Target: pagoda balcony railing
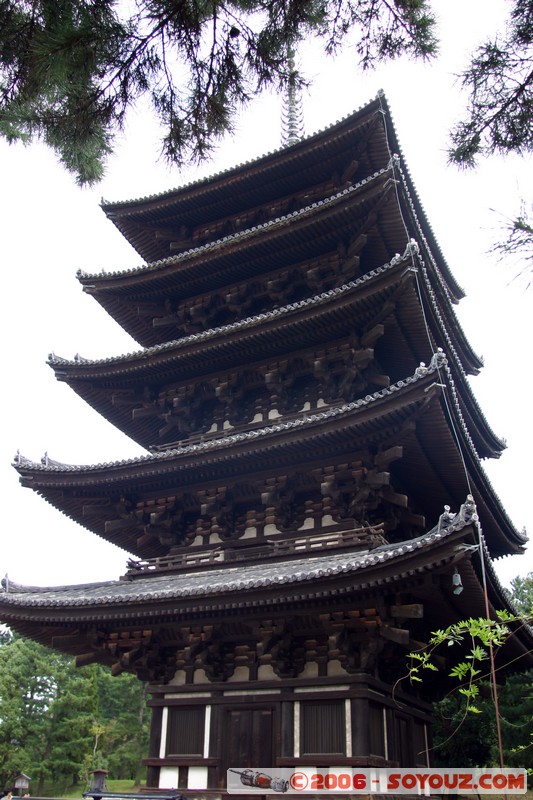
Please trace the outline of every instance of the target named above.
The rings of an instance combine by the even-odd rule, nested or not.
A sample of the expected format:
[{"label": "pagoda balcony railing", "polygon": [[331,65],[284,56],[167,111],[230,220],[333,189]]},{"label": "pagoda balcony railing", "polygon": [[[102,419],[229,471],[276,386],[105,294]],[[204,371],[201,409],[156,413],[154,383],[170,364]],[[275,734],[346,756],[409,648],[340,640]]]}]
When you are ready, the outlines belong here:
[{"label": "pagoda balcony railing", "polygon": [[308,417],[344,405],[344,400],[337,401],[294,412],[279,414],[274,417],[244,423],[225,428],[198,433],[193,433],[182,438],[174,441],[151,445],[149,449],[154,453],[183,448],[241,433],[250,432],[283,422],[292,422],[298,420],[304,420]]},{"label": "pagoda balcony railing", "polygon": [[328,533],[317,533],[276,540],[269,540],[263,545],[252,545],[240,547],[228,546],[193,552],[170,553],[164,556],[143,560],[128,560],[128,570],[123,579],[129,579],[149,573],[178,571],[209,566],[219,566],[226,563],[247,561],[249,563],[267,558],[285,558],[298,557],[303,553],[344,548],[350,548],[358,551],[371,550],[387,542],[384,536],[384,523],[375,526]]}]

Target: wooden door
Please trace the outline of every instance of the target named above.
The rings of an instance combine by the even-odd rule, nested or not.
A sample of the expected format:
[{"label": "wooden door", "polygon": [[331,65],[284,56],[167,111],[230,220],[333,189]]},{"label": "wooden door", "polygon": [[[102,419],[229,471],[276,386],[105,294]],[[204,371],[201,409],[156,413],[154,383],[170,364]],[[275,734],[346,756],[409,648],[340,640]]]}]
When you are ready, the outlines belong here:
[{"label": "wooden door", "polygon": [[232,708],[224,711],[221,735],[222,765],[219,787],[223,789],[226,785],[227,769],[232,768],[250,768],[260,770],[272,770],[274,754],[273,749],[273,719],[274,713],[272,707],[250,708]]}]

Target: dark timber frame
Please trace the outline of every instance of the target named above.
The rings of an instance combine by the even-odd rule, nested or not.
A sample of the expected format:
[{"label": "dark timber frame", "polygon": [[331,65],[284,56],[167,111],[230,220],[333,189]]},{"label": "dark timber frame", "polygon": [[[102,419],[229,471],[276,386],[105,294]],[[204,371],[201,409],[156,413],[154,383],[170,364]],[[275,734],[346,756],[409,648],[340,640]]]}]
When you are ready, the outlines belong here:
[{"label": "dark timber frame", "polygon": [[[49,358],[53,371],[99,413],[150,452],[134,460],[82,467],[16,457],[21,481],[75,521],[130,554],[124,573],[117,581],[65,587],[33,587],[5,582],[0,598],[0,617],[22,633],[76,657],[78,665],[97,661],[150,682],[152,719],[147,791],[223,797],[228,767],[428,766],[431,746],[431,702],[446,689],[446,670],[415,688],[406,681],[406,654],[427,642],[431,632],[467,616],[485,616],[485,590],[491,610],[508,606],[490,559],[524,550],[525,541],[504,512],[481,466],[483,458],[499,456],[505,444],[490,430],[466,380],[482,367],[456,320],[453,305],[463,297],[434,238],[402,160],[386,101],[381,97],[330,128],[254,162],[156,197],[103,205],[106,214],[146,261],[140,268],[115,273],[78,275],[83,288],[140,344],[139,352],[102,360]],[[502,675],[511,659],[516,670],[532,666],[530,631],[519,629],[497,656]],[[463,592],[454,593],[452,578],[459,571]]]}]

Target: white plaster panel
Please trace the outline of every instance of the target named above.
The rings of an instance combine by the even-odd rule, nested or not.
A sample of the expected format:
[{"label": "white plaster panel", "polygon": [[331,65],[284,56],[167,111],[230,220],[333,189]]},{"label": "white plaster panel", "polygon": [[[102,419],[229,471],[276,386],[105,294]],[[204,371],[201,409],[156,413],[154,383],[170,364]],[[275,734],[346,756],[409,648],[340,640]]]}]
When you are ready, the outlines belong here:
[{"label": "white plaster panel", "polygon": [[187,787],[188,789],[197,790],[206,789],[208,781],[208,768],[201,766],[190,766],[188,770],[188,778]]},{"label": "white plaster panel", "polygon": [[161,767],[160,771],[159,780],[159,789],[173,789],[177,788],[178,782],[178,767]]}]

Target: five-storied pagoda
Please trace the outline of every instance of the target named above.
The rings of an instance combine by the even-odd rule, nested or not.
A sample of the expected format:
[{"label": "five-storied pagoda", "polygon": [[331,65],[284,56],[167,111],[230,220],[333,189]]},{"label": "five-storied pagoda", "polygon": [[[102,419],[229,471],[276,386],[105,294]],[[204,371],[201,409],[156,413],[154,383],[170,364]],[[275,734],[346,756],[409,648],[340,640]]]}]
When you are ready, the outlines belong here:
[{"label": "five-storied pagoda", "polygon": [[[405,681],[407,653],[427,642],[430,632],[468,616],[483,616],[507,605],[490,560],[524,550],[525,539],[506,516],[480,464],[484,458],[498,457],[504,445],[491,431],[466,380],[481,368],[454,314],[453,305],[463,296],[439,249],[404,166],[385,98],[381,97],[325,130],[244,165],[166,193],[130,202],[104,203],[103,210],[145,261],[139,268],[104,274],[79,274],[81,285],[140,345],[136,353],[99,360],[49,358],[53,372],[105,418],[149,452],[136,459],[86,467],[16,457],[20,480],[60,511],[132,556],[117,581],[57,587],[31,587],[8,582],[0,596],[0,618],[22,634],[76,657],[80,665],[96,661],[150,682],[152,721],[147,787],[215,798],[224,796],[229,767],[426,766],[431,742],[431,700],[444,690],[446,669],[417,688]],[[533,665],[528,631],[518,630],[497,658],[521,668]]]}]

